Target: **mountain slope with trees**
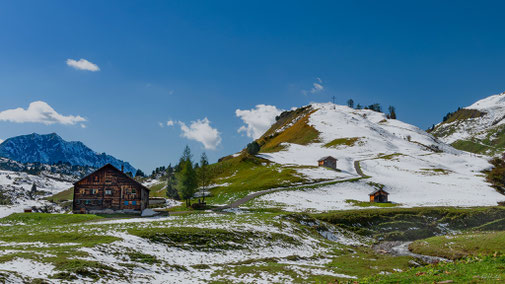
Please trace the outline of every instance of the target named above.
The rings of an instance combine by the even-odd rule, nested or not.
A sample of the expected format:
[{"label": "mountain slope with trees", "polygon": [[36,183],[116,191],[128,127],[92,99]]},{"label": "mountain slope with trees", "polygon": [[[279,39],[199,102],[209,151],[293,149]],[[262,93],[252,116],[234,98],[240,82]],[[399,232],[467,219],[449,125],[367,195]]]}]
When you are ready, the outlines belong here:
[{"label": "mountain slope with trees", "polygon": [[488,155],[492,156],[501,153],[505,151],[505,92],[482,99],[467,107],[463,108],[459,108],[455,112],[451,112],[445,115],[442,121],[428,130],[429,133],[458,149],[474,153]]},{"label": "mountain slope with trees", "polygon": [[58,135],[54,133],[42,135],[33,132],[33,134],[17,136],[5,140],[0,146],[0,157],[5,157],[23,163],[39,163],[46,164],[69,163],[70,165],[87,166],[95,168],[99,168],[108,163],[120,169],[124,166],[125,172],[135,174],[137,170],[128,163],[118,159],[105,153],[100,154],[92,150],[81,142],[77,141],[65,141]]}]

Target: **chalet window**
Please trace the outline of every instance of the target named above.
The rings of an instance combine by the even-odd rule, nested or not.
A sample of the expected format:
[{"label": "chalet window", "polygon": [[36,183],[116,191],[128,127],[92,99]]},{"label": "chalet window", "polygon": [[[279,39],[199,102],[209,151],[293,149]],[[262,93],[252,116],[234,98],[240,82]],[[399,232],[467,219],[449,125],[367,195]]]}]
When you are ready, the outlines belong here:
[{"label": "chalet window", "polygon": [[97,175],[93,177],[94,182],[99,182],[99,176]]},{"label": "chalet window", "polygon": [[136,194],[136,189],[132,189],[131,193],[132,191],[132,194]]},{"label": "chalet window", "polygon": [[91,194],[94,194],[92,195],[97,194],[98,190],[96,189],[91,189]]},{"label": "chalet window", "polygon": [[91,201],[89,200],[85,200],[85,204],[91,204]]},{"label": "chalet window", "polygon": [[128,205],[128,201],[124,201],[124,205]]},{"label": "chalet window", "polygon": [[106,189],[105,192],[106,195],[112,195],[112,190],[110,189]]},{"label": "chalet window", "polygon": [[86,191],[84,190],[86,189],[80,189],[80,194],[83,195],[84,195]]},{"label": "chalet window", "polygon": [[132,201],[132,205],[136,205],[136,201]]}]

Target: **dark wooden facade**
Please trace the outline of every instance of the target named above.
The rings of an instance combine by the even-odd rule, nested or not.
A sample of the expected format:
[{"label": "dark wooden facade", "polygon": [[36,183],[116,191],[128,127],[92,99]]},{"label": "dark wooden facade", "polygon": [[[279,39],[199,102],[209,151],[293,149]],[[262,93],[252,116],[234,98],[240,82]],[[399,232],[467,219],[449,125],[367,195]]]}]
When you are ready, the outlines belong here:
[{"label": "dark wooden facade", "polygon": [[323,166],[328,167],[333,169],[337,169],[337,159],[331,156],[327,156],[318,160],[318,164],[319,166]]},{"label": "dark wooden facade", "polygon": [[150,190],[110,164],[108,164],[80,180],[74,183],[73,213],[112,213],[116,212],[125,213],[138,213],[147,208],[149,200],[149,191]]},{"label": "dark wooden facade", "polygon": [[370,200],[370,202],[376,202],[383,203],[388,202],[388,197],[389,193],[382,189],[378,189],[373,192],[369,194]]}]

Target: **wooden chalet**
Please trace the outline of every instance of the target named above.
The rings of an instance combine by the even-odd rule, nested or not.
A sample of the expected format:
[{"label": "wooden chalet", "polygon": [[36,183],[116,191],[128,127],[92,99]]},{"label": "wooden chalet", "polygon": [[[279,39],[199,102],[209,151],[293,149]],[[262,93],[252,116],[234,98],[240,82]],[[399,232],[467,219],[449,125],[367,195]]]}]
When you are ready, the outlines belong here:
[{"label": "wooden chalet", "polygon": [[373,192],[369,194],[370,199],[370,203],[371,202],[385,203],[388,202],[388,197],[389,193],[386,191],[382,189],[378,189]]},{"label": "wooden chalet", "polygon": [[331,156],[327,156],[318,160],[318,165],[320,166],[329,167],[327,168],[337,169],[337,159]]},{"label": "wooden chalet", "polygon": [[89,175],[74,183],[73,213],[140,213],[148,206],[149,200],[149,189],[144,186],[123,172],[119,170],[110,164],[107,164]]}]

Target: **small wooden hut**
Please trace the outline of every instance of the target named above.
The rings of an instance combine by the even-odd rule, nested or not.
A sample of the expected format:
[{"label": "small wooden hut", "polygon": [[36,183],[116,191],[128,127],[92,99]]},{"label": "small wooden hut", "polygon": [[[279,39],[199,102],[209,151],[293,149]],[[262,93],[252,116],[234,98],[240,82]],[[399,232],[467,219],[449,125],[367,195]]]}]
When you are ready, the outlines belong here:
[{"label": "small wooden hut", "polygon": [[386,191],[382,189],[378,189],[373,192],[369,194],[370,200],[370,202],[376,202],[383,203],[388,202],[388,197],[389,193]]},{"label": "small wooden hut", "polygon": [[329,167],[327,168],[337,169],[337,159],[331,156],[327,156],[318,160],[318,165],[320,166]]}]

